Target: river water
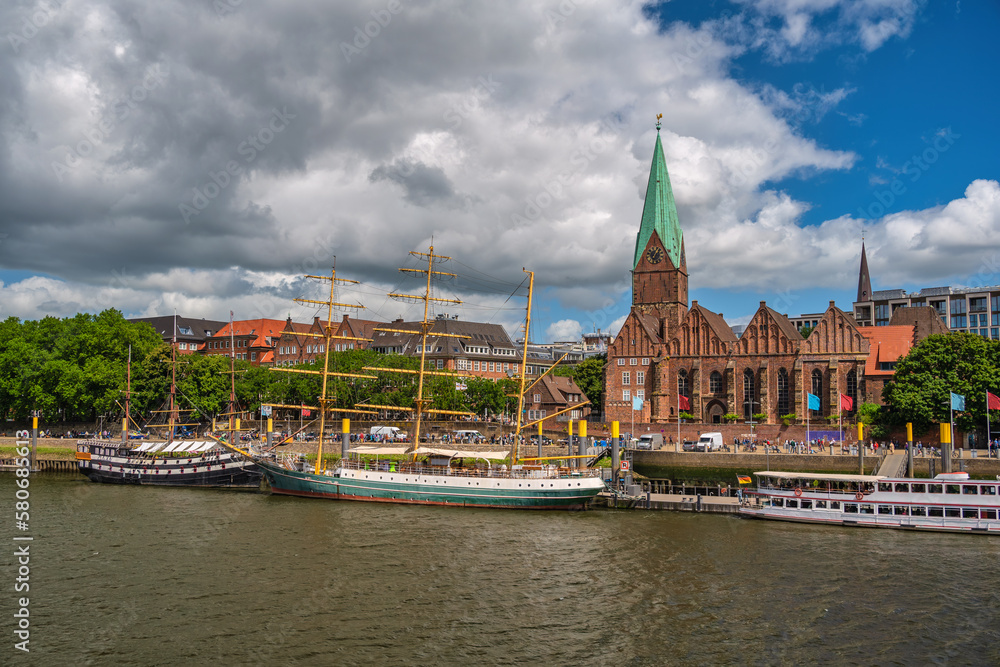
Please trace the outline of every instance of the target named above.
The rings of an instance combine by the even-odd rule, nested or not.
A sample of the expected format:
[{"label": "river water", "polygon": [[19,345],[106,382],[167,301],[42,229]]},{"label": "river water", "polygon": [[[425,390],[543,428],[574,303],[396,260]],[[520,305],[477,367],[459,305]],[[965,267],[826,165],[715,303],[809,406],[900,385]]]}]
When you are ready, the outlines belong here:
[{"label": "river water", "polygon": [[0,664],[113,664],[117,665],[228,664],[380,665],[409,664],[723,665],[728,664],[1000,664],[1000,539],[978,536],[921,534],[763,522],[716,515],[602,510],[574,513],[450,509],[285,498],[261,494],[96,485],[68,474],[32,476],[30,531],[14,530],[14,476],[0,475],[0,507],[8,507],[2,533],[9,546],[14,535],[31,535],[30,655],[13,649],[16,567],[12,546],[5,551],[1,607],[6,644],[0,647]]}]

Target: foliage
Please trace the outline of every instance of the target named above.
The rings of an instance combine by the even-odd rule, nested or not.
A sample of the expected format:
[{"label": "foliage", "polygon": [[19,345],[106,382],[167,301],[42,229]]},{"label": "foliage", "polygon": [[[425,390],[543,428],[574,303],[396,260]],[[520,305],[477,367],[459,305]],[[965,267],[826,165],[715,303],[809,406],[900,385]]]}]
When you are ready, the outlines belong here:
[{"label": "foliage", "polygon": [[797,415],[794,413],[788,413],[790,414],[781,415],[780,418],[782,422],[785,426],[789,425],[791,422],[797,419]]},{"label": "foliage", "polygon": [[736,422],[739,417],[736,413],[727,413],[722,416],[723,421],[727,423],[732,423]]},{"label": "foliage", "polygon": [[753,420],[756,422],[766,422],[767,420],[767,414],[765,413],[755,413],[757,414],[753,414]]},{"label": "foliage", "polygon": [[981,425],[986,415],[986,390],[1000,395],[1000,343],[973,334],[953,333],[929,336],[911,349],[909,353],[897,363],[893,379],[883,389],[883,400],[887,407],[883,425],[897,425],[912,422],[917,432],[927,432],[935,423],[948,422],[951,392],[965,396],[966,411],[954,413],[956,427],[962,431],[972,431]]},{"label": "foliage", "polygon": [[808,338],[811,333],[815,328],[811,326],[803,326],[800,332],[803,339]]},{"label": "foliage", "polygon": [[881,417],[881,408],[879,405],[871,403],[863,403],[858,409],[856,417],[856,420],[862,424],[869,425],[877,423]]},{"label": "foliage", "polygon": [[600,354],[586,359],[572,367],[556,366],[551,374],[567,377],[571,377],[590,402],[596,406],[600,406],[604,385],[604,371],[607,360],[606,354]]},{"label": "foliage", "polygon": [[692,413],[688,412],[679,412],[679,418],[683,420],[690,421],[697,419],[696,415]]}]

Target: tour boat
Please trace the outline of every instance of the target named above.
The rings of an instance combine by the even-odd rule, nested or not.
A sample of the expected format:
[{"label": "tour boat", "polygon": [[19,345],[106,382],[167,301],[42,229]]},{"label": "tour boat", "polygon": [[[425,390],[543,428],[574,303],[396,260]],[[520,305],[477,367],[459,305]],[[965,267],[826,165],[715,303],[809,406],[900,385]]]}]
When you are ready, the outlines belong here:
[{"label": "tour boat", "polygon": [[214,441],[144,442],[133,449],[120,443],[106,440],[79,440],[76,455],[79,471],[92,481],[101,483],[214,488],[240,488],[259,489],[263,473],[250,459],[221,447]]},{"label": "tour boat", "polygon": [[747,517],[808,523],[947,532],[967,532],[1000,536],[1000,481],[971,480],[967,472],[941,473],[932,479],[898,478],[875,475],[827,474],[763,471],[754,473],[757,478],[756,488],[745,491],[739,513]]}]

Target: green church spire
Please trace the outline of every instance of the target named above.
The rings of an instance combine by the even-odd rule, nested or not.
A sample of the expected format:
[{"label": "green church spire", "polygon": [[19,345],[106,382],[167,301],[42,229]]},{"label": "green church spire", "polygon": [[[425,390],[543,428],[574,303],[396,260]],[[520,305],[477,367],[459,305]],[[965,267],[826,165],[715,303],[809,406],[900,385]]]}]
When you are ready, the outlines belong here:
[{"label": "green church spire", "polygon": [[659,133],[661,125],[658,118],[656,143],[646,193],[640,229],[637,238],[633,268],[637,266],[654,230],[664,245],[668,257],[676,268],[681,266],[682,233],[679,223],[670,182],[664,157]]}]

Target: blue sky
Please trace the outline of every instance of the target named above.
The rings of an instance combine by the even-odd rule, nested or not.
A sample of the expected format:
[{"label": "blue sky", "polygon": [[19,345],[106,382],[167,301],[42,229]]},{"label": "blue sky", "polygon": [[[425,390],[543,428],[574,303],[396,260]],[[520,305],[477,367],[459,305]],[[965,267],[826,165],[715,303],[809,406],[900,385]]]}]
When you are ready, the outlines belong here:
[{"label": "blue sky", "polygon": [[[1000,282],[1000,213],[995,116],[1000,9],[996,3],[907,0],[679,0],[657,4],[611,0],[513,0],[505,3],[399,0],[195,3],[179,0],[142,4],[121,0],[42,5],[26,0],[0,7],[0,24],[6,27],[0,82],[7,94],[0,116],[0,315],[33,318],[116,307],[130,315],[179,314],[213,319],[291,316],[305,322],[315,313],[292,298],[318,295],[301,274],[337,270],[365,284],[339,297],[368,305],[361,318],[417,317],[416,309],[385,297],[392,288],[415,290],[395,270],[433,241],[437,251],[454,257],[463,277],[446,291],[467,304],[441,308],[469,319],[496,321],[515,331],[523,304],[506,298],[528,267],[536,272],[534,340],[569,340],[595,328],[616,331],[631,304],[629,271],[655,136],[655,115],[663,113],[662,140],[686,243],[692,297],[737,325],[749,319],[761,300],[790,315],[823,310],[831,298],[846,310],[855,296],[861,234],[865,233],[874,289]],[[488,290],[477,289],[476,271],[496,281]]]}]

